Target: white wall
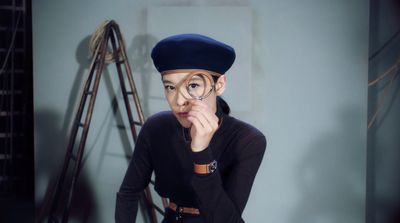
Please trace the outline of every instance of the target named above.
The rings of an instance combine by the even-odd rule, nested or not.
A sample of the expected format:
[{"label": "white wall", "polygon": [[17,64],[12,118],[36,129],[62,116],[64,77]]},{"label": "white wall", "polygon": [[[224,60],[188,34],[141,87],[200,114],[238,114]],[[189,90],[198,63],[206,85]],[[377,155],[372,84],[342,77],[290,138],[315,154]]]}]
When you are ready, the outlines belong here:
[{"label": "white wall", "polygon": [[[146,116],[168,107],[161,95],[153,95],[162,84],[157,85],[158,75],[152,66],[148,53],[152,46],[157,40],[148,28],[148,11],[167,6],[202,7],[245,7],[251,12],[251,62],[251,109],[239,109],[241,102],[233,97],[228,101],[233,111],[233,115],[252,124],[264,132],[268,140],[267,152],[255,182],[244,216],[246,222],[273,222],[286,223],[335,222],[364,223],[365,187],[368,51],[368,2],[360,0],[321,1],[317,0],[296,1],[292,0],[186,1],[178,0],[166,1],[62,1],[38,0],[33,2],[33,23],[36,165],[36,202],[39,215],[45,208],[46,192],[58,173],[65,151],[69,127],[74,113],[80,90],[80,85],[84,78],[88,67],[87,52],[88,37],[104,19],[114,19],[119,23],[125,39]],[[115,194],[122,180],[127,164],[125,156],[133,146],[130,135],[116,126],[127,123],[114,67],[109,65],[102,80],[86,149],[86,159],[80,179],[80,200],[74,201],[77,206],[72,217],[77,222],[113,222]],[[217,23],[209,27],[215,36],[226,35],[224,27],[215,27]],[[116,98],[121,109],[113,112],[110,101]],[[227,11],[220,16],[231,16],[233,21],[236,16]],[[180,25],[171,23],[171,28]],[[79,211],[79,205],[86,207]],[[226,98],[230,97],[228,90]]]}]

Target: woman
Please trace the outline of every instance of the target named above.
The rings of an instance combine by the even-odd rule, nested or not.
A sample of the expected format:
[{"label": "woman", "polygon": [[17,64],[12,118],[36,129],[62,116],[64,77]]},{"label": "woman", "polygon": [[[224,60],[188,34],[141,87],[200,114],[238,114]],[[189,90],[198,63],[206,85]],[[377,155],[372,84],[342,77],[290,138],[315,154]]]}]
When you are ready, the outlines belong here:
[{"label": "woman", "polygon": [[[165,90],[165,95],[171,110],[158,113],[147,119],[139,134],[132,158],[117,196],[116,213],[116,222],[135,222],[140,194],[148,186],[152,172],[155,172],[155,189],[160,196],[169,198],[170,203],[162,223],[183,222],[193,223],[208,222],[221,223],[244,222],[241,216],[247,202],[253,182],[263,157],[266,146],[265,136],[256,128],[229,115],[230,109],[226,102],[220,97],[226,86],[226,78],[225,73],[231,66],[235,58],[235,52],[230,46],[208,37],[197,34],[182,34],[169,37],[160,41],[153,49],[151,55],[155,66],[160,73]],[[197,81],[201,74],[205,76],[205,84],[211,76],[211,89],[198,97],[190,93],[200,86]]]}]

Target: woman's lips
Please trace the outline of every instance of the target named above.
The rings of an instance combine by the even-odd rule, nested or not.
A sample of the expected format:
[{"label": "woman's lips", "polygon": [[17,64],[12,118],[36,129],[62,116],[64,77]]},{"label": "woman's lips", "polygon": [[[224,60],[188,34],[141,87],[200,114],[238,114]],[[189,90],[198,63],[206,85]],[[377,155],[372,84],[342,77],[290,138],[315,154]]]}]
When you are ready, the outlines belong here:
[{"label": "woman's lips", "polygon": [[188,112],[178,112],[177,115],[178,113],[179,117],[186,118],[188,116]]}]

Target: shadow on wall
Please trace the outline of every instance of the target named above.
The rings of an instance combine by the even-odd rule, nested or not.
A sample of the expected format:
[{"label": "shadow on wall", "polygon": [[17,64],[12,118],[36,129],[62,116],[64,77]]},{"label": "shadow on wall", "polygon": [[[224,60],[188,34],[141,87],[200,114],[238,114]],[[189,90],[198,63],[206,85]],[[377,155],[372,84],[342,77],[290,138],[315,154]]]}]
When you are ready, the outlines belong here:
[{"label": "shadow on wall", "polygon": [[[152,75],[160,75],[154,70],[153,63],[151,57],[151,51],[154,45],[158,42],[157,38],[151,35],[147,34],[142,34],[134,36],[128,49],[127,50],[127,56],[132,60],[131,67],[135,81],[139,79],[139,81],[135,83],[138,89],[139,98],[141,95],[140,101],[143,113],[145,120],[150,116],[150,100],[153,99],[160,100],[164,100],[164,98],[159,98],[151,96],[151,85]],[[146,206],[143,201],[145,199],[142,194],[142,197],[139,203],[138,218],[140,214],[143,218],[143,222],[148,223],[151,221],[146,211]],[[127,161],[129,164],[130,157],[127,156]]]},{"label": "shadow on wall", "polygon": [[[51,206],[51,201],[55,188],[57,179],[60,173],[66,149],[66,136],[59,133],[63,132],[57,129],[56,124],[59,119],[55,112],[48,111],[37,111],[36,115],[37,125],[36,162],[36,166],[38,170],[36,176],[36,187],[41,199],[36,202],[36,222],[42,222],[46,219]],[[91,192],[89,183],[84,179],[86,174],[83,169],[80,174],[78,183],[75,192],[75,197],[79,194],[79,200],[77,201],[73,198],[70,214],[70,219],[87,219],[81,222],[90,222],[88,221],[95,208],[95,202]]]},{"label": "shadow on wall", "polygon": [[[134,37],[130,46],[127,52],[128,59],[132,57],[132,63],[130,63],[136,87],[141,90],[143,96],[140,101],[145,120],[149,115],[149,108],[150,86],[151,76],[154,72],[153,65],[150,58],[151,48],[156,42],[155,37],[146,34],[144,35],[138,35]],[[133,137],[132,135],[127,133],[126,129],[130,129],[129,123],[124,123],[123,116],[128,116],[125,108],[125,104],[121,96],[122,103],[118,103],[119,99],[117,96],[121,91],[120,87],[115,91],[112,85],[112,78],[107,66],[104,66],[103,75],[108,95],[112,98],[111,103],[111,112],[115,119],[108,118],[110,114],[107,112],[105,120],[109,120],[107,125],[105,121],[101,126],[101,131],[107,126],[112,126],[114,119],[119,130],[119,135],[124,148],[123,147],[128,164],[132,154],[132,148],[129,139]],[[106,146],[109,138],[103,139],[105,143],[103,145],[101,149],[100,161],[98,164],[97,170],[99,171],[104,161],[104,157],[108,154]],[[134,119],[137,120],[136,109],[133,99],[130,98],[131,107]],[[111,128],[106,128],[107,133],[104,135],[110,136]],[[126,79],[126,86],[128,86],[128,82]],[[139,131],[140,130],[136,129],[138,135]],[[88,150],[92,151],[93,147]],[[115,64],[111,64],[111,66],[115,66]],[[140,82],[136,82],[139,78]]]},{"label": "shadow on wall", "polygon": [[[36,111],[37,128],[36,157],[36,166],[38,170],[36,174],[36,186],[39,200],[36,203],[36,222],[43,222],[47,216],[50,209],[53,194],[55,190],[56,183],[60,173],[65,156],[69,134],[69,129],[75,114],[74,108],[80,99],[80,89],[85,75],[85,71],[89,65],[88,49],[90,36],[86,36],[79,44],[76,51],[76,60],[80,64],[69,96],[67,109],[61,129],[58,129],[58,123],[60,119],[59,115],[55,112],[46,110],[42,111]],[[83,219],[83,222],[88,222],[92,214],[96,208],[94,198],[91,192],[90,186],[86,176],[85,170],[82,168],[76,188],[74,192],[75,196],[72,201],[70,215],[70,219]],[[77,201],[75,197],[81,198]]]},{"label": "shadow on wall", "polygon": [[290,222],[303,223],[317,222],[332,223],[342,222],[351,223],[359,222],[363,217],[364,212],[365,180],[364,174],[365,156],[365,150],[361,142],[363,139],[362,134],[363,129],[359,126],[351,125],[359,120],[361,111],[350,106],[349,109],[344,110],[340,115],[337,128],[331,132],[322,133],[318,136],[318,140],[312,144],[310,149],[302,161],[298,166],[297,178],[298,186],[301,195],[297,209]]},{"label": "shadow on wall", "polygon": [[65,113],[63,122],[62,127],[62,134],[68,137],[70,128],[72,126],[72,122],[76,112],[74,109],[78,107],[78,105],[81,95],[83,86],[85,81],[87,77],[86,72],[89,67],[91,60],[89,56],[89,46],[91,35],[87,35],[78,45],[75,55],[76,60],[79,65],[79,67],[74,80],[71,91],[69,93],[67,110]]},{"label": "shadow on wall", "polygon": [[160,75],[155,72],[150,54],[153,46],[158,42],[157,38],[151,35],[147,34],[142,34],[140,35],[136,35],[132,40],[129,48],[127,54],[132,60],[131,66],[134,74],[133,75],[136,80],[135,75],[138,75],[140,78],[139,87],[137,88],[141,89],[142,96],[141,103],[143,111],[145,118],[150,116],[150,110],[149,103],[150,99],[164,100],[164,98],[155,98],[151,96],[150,92],[151,88],[150,84],[151,80],[151,75]]},{"label": "shadow on wall", "polygon": [[[101,140],[105,141],[101,147],[100,156],[100,161],[98,162],[97,171],[96,175],[100,174],[101,167],[103,164],[105,156],[110,153],[107,152],[107,146],[110,139],[112,129],[111,127],[115,122],[120,131],[119,132],[120,139],[122,143],[124,152],[125,154],[124,158],[130,159],[132,152],[132,147],[129,138],[133,138],[126,130],[126,128],[130,129],[130,125],[125,124],[122,117],[127,115],[124,101],[120,105],[118,102],[117,92],[121,91],[120,87],[116,92],[113,88],[112,84],[111,75],[106,66],[103,71],[103,80],[105,83],[107,92],[110,98],[112,98],[111,103],[111,109],[107,113],[101,126],[98,135],[99,136],[101,131],[106,130],[105,137]],[[88,149],[88,156],[95,146],[95,145]],[[111,112],[114,118],[114,119],[110,118]],[[93,141],[97,141],[97,138]]]}]

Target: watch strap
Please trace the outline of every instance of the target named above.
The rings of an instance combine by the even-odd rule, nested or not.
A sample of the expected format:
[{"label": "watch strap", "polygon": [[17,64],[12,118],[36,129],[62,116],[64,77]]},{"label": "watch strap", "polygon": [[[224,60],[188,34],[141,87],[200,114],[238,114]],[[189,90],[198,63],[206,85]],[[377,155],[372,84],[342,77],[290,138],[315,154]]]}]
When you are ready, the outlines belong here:
[{"label": "watch strap", "polygon": [[209,174],[214,172],[217,168],[217,162],[218,161],[214,160],[210,163],[206,164],[198,164],[194,163],[194,172],[198,174]]}]

